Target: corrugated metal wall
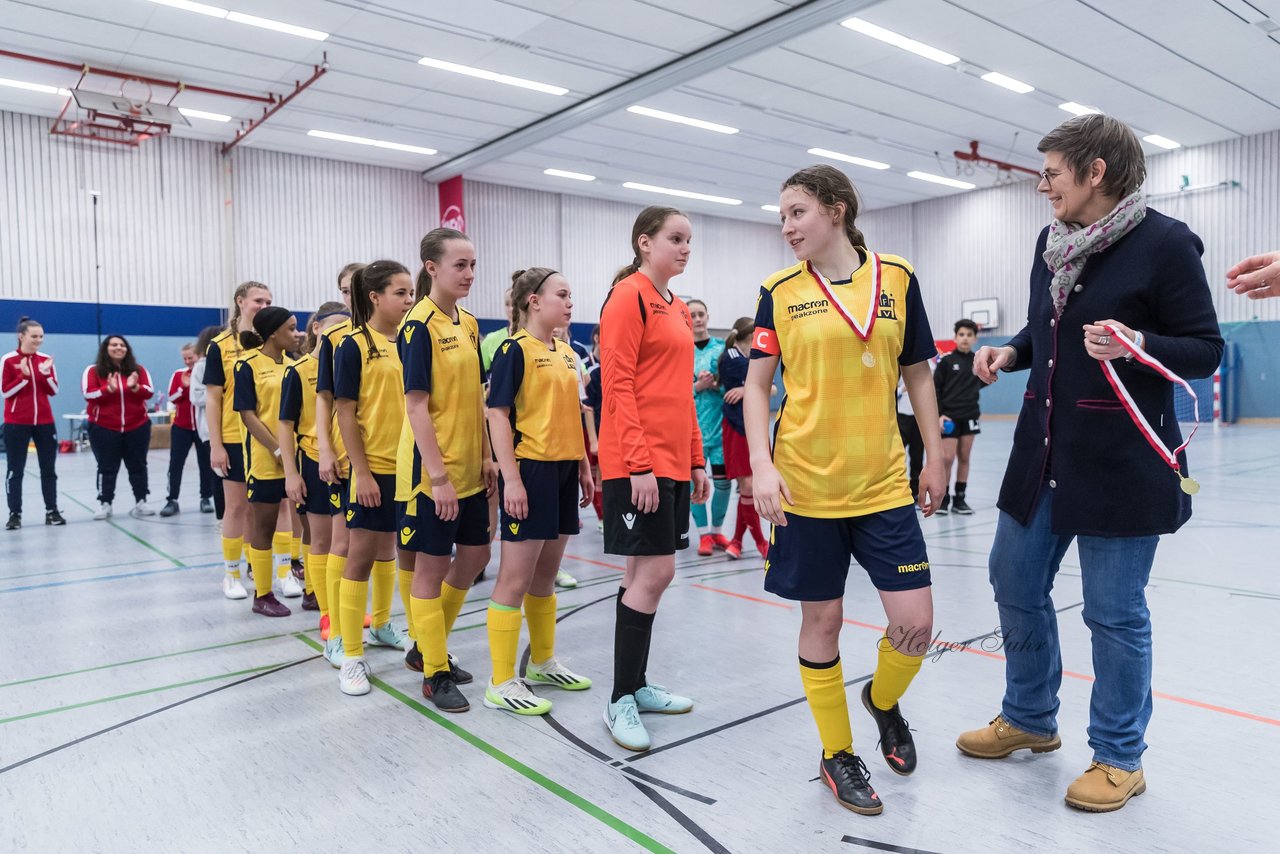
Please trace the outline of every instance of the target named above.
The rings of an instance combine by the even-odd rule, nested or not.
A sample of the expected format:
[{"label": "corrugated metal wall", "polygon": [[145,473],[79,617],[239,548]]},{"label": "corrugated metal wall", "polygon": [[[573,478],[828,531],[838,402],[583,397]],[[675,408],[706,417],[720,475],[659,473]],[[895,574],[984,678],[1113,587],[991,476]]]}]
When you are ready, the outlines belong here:
[{"label": "corrugated metal wall", "polygon": [[[464,203],[468,234],[474,242],[477,256],[477,279],[466,302],[466,308],[480,318],[503,318],[503,295],[511,283],[511,274],[517,270],[539,265],[561,270],[561,197],[556,194],[470,181],[464,183]],[[564,270],[573,286],[579,284],[569,271]],[[582,293],[575,293],[575,303],[581,302]],[[575,315],[581,319],[581,311],[575,307]]]}]

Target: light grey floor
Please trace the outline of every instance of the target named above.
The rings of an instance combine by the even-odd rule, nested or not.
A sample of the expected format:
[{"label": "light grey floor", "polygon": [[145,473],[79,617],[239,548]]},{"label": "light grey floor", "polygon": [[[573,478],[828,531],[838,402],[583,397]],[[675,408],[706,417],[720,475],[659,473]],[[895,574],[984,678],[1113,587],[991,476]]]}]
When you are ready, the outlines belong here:
[{"label": "light grey floor", "polygon": [[[1148,735],[1148,792],[1119,813],[1089,816],[1063,806],[1063,789],[1089,762],[1085,731],[1092,665],[1073,550],[1056,585],[1064,648],[1060,752],[990,763],[963,758],[952,746],[957,732],[984,724],[997,712],[1004,678],[998,653],[975,645],[928,662],[903,703],[923,758],[913,778],[893,776],[877,757],[873,725],[850,688],[856,746],[866,755],[886,812],[872,819],[841,810],[816,778],[818,745],[794,661],[799,610],[761,591],[761,563],[752,549],[737,563],[685,554],[657,618],[650,677],[698,700],[693,714],[647,721],[657,749],[644,756],[613,745],[599,718],[610,680],[616,558],[604,556],[592,517],[565,564],[583,584],[561,594],[560,653],[599,682],[586,694],[547,693],[556,705],[549,719],[516,718],[482,708],[480,681],[489,673],[483,614],[489,583],[478,587],[458,623],[451,647],[477,677],[467,715],[440,715],[419,700],[419,680],[392,650],[371,650],[378,687],[364,698],[342,696],[335,671],[316,656],[313,612],[271,621],[221,597],[218,542],[211,517],[195,513],[193,470],[188,472],[183,514],[171,519],[92,521],[93,463],[88,453],[58,459],[66,528],[44,528],[33,459],[27,475],[27,528],[0,536],[0,850],[13,851],[550,851],[1077,851],[1267,851],[1280,756],[1280,681],[1270,652],[1280,643],[1280,526],[1273,484],[1280,468],[1275,427],[1203,429],[1192,448],[1193,471],[1204,485],[1192,523],[1160,545],[1149,593],[1156,631],[1155,714]],[[952,642],[983,635],[997,626],[985,565],[995,521],[994,499],[1013,427],[996,421],[979,438],[969,494],[977,515],[926,520],[939,634]],[[856,566],[850,576],[843,653],[846,679],[869,676],[883,615],[872,588]],[[168,452],[150,458],[153,481],[160,492]]]}]

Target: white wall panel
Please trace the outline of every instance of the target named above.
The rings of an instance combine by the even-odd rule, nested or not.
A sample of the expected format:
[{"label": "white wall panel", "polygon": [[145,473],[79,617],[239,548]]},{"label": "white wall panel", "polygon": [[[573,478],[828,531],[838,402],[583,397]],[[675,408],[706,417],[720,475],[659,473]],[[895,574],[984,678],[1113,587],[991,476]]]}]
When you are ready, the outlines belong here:
[{"label": "white wall panel", "polygon": [[[481,318],[503,318],[503,295],[511,283],[511,273],[534,266],[561,269],[561,197],[556,194],[471,181],[465,181],[464,202],[468,233],[475,245],[477,256],[477,279],[465,304],[468,310]],[[575,316],[581,317],[580,310],[575,306]],[[576,290],[577,283],[570,279]]]},{"label": "white wall panel", "polygon": [[[561,268],[571,283],[575,296],[574,322],[593,323],[598,321],[600,309],[608,293],[614,274],[631,260],[630,235],[634,221],[643,206],[566,195],[561,197],[562,255]],[[677,279],[677,291],[683,287],[681,280]]]}]

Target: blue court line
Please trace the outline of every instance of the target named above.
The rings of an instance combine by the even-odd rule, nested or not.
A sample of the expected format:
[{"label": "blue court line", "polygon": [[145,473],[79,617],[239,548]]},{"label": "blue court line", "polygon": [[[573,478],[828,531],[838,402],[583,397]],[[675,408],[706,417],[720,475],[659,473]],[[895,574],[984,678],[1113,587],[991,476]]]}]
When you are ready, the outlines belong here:
[{"label": "blue court line", "polygon": [[4,588],[0,588],[0,594],[35,590],[74,585],[111,581],[128,578],[185,571],[220,566],[222,561],[212,563],[172,567],[159,569],[90,577],[89,578],[58,581]]}]

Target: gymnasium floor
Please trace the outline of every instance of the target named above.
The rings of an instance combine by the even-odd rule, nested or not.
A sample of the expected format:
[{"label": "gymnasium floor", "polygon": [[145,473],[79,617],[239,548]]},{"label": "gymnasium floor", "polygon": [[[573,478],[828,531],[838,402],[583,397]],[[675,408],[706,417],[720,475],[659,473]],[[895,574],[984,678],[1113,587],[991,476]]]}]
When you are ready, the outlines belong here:
[{"label": "gymnasium floor", "polygon": [[[1276,428],[1239,426],[1202,432],[1191,448],[1193,472],[1204,484],[1192,523],[1161,545],[1148,594],[1156,629],[1155,712],[1148,734],[1148,791],[1117,814],[1083,815],[1064,806],[1061,794],[1091,758],[1084,736],[1092,668],[1074,552],[1069,553],[1056,589],[1064,649],[1060,752],[993,763],[963,758],[952,745],[958,732],[985,724],[998,711],[1003,682],[1000,653],[982,640],[927,662],[903,704],[923,757],[912,779],[890,774],[875,750],[874,729],[856,694],[869,675],[883,615],[870,584],[855,566],[850,578],[843,651],[856,739],[886,807],[880,817],[861,817],[839,808],[816,778],[819,746],[794,663],[799,610],[761,591],[761,563],[753,549],[738,563],[684,553],[656,623],[650,677],[696,699],[693,714],[647,721],[656,749],[638,756],[614,746],[600,720],[609,682],[617,559],[603,554],[592,516],[565,564],[582,585],[560,594],[559,652],[598,683],[584,694],[546,693],[556,705],[548,718],[518,718],[482,708],[480,681],[489,673],[483,612],[490,583],[477,587],[452,637],[452,650],[476,676],[468,714],[443,716],[419,699],[419,679],[392,649],[371,649],[376,690],[358,699],[339,694],[336,672],[318,657],[314,612],[271,621],[221,597],[218,543],[211,516],[196,513],[194,469],[188,472],[181,516],[92,522],[93,462],[88,452],[58,459],[66,529],[43,527],[33,458],[26,477],[28,527],[0,538],[0,604],[4,640],[0,664],[0,851],[570,851],[897,852],[1267,850],[1280,750],[1280,685],[1270,653],[1280,643]],[[938,633],[949,642],[983,637],[997,627],[985,562],[996,519],[994,497],[1012,433],[1012,422],[992,422],[978,441],[970,497],[977,515],[924,520],[933,567]],[[153,451],[149,470],[162,498],[167,451]]]}]

